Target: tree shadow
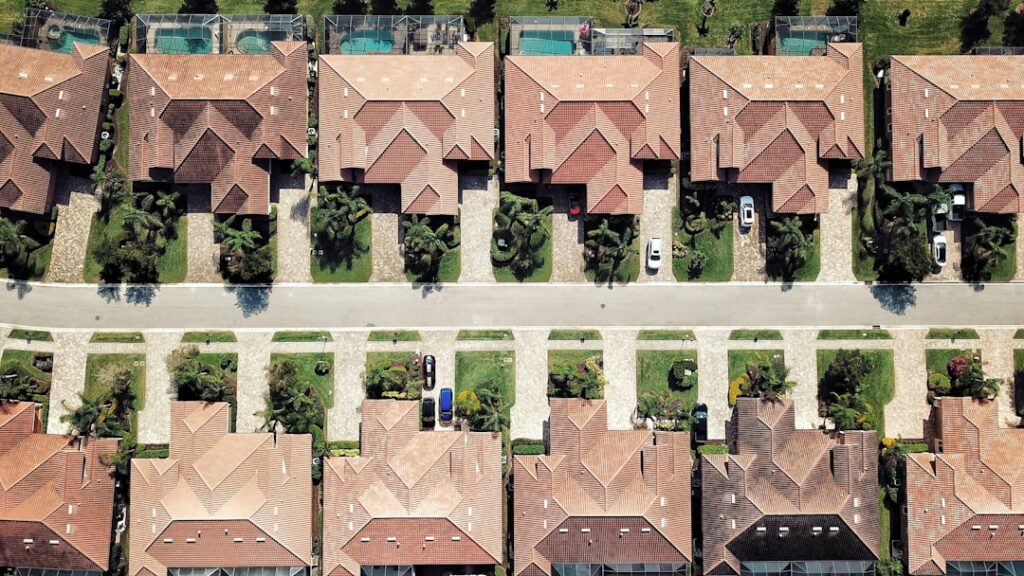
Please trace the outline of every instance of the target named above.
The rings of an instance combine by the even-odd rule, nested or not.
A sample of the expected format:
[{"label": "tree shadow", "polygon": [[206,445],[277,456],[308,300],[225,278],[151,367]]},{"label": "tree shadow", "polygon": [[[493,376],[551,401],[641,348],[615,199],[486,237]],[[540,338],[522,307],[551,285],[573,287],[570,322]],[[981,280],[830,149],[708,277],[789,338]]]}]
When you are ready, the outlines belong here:
[{"label": "tree shadow", "polygon": [[272,286],[267,285],[265,286],[229,286],[225,288],[229,293],[234,295],[236,299],[236,306],[242,311],[243,317],[248,318],[252,316],[260,314],[268,309],[270,298],[272,291]]},{"label": "tree shadow", "polygon": [[898,315],[904,315],[909,307],[916,306],[916,287],[910,284],[876,284],[871,287],[871,295],[878,301],[882,308],[888,312]]},{"label": "tree shadow", "polygon": [[159,289],[159,285],[140,284],[138,285],[127,285],[125,291],[125,302],[131,304],[142,305],[147,307],[151,305],[156,294]]},{"label": "tree shadow", "polygon": [[24,299],[26,295],[32,291],[32,287],[28,282],[20,280],[9,280],[7,283],[7,291],[16,291],[18,300]]},{"label": "tree shadow", "polygon": [[97,286],[97,295],[107,303],[120,302],[121,300],[121,284],[104,284],[102,283]]}]

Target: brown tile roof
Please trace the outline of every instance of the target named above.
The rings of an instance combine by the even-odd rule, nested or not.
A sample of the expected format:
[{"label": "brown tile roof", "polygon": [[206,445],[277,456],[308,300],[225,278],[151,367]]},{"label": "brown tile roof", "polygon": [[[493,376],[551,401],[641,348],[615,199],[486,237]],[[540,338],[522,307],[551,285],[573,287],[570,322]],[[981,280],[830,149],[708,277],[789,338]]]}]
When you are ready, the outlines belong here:
[{"label": "brown tile roof", "polygon": [[324,502],[323,571],[325,575],[359,575],[359,566],[379,564],[410,565],[452,564],[485,565],[503,562],[501,440],[498,434],[474,432],[419,432],[419,401],[364,400],[361,409],[360,457],[327,458],[324,473]]},{"label": "brown tile roof", "polygon": [[130,54],[128,68],[128,93],[131,123],[131,139],[129,177],[133,181],[209,184],[211,188],[211,204],[215,213],[269,214],[270,160],[294,160],[307,155],[307,56],[304,42],[274,41],[267,55],[196,54],[192,55]]},{"label": "brown tile roof", "polygon": [[644,562],[689,563],[691,559],[690,485],[690,438],[688,433],[651,432],[644,430],[608,431],[606,401],[550,398],[550,455],[514,457],[515,575],[550,575],[552,563],[631,563]]},{"label": "brown tile roof", "polygon": [[319,70],[320,143],[319,176],[321,180],[397,184],[401,184],[401,205],[403,213],[456,214],[458,209],[458,160],[490,161],[494,159],[494,76],[495,56],[493,43],[468,42],[459,44],[454,55],[321,55]]},{"label": "brown tile roof", "polygon": [[828,159],[853,160],[863,158],[864,145],[863,72],[861,43],[828,44],[824,56],[692,56],[689,60],[691,139],[691,176],[694,181],[726,181],[738,183],[772,183],[772,210],[787,213],[821,213],[828,209]]},{"label": "brown tile roof", "polygon": [[108,570],[114,487],[113,468],[102,463],[101,456],[117,451],[118,440],[109,438],[95,439],[37,433],[37,405],[27,402],[0,402],[0,566],[102,572]]},{"label": "brown tile roof", "polygon": [[1019,73],[1024,56],[973,55],[969,56],[893,56],[891,66],[892,176],[895,181],[923,181],[973,184],[973,208],[985,212],[1011,213],[1024,212],[1024,167],[1022,163],[1021,137],[1024,132],[1024,86]]},{"label": "brown tile roof", "polygon": [[227,403],[174,402],[171,407],[171,438],[169,459],[136,459],[132,460],[129,575],[164,576],[169,568],[182,567],[309,566],[311,561],[311,436],[303,435],[259,433],[228,434],[230,411]]},{"label": "brown tile roof", "polygon": [[705,574],[739,574],[744,561],[876,560],[879,554],[879,533],[877,495],[877,440],[875,431],[837,433],[818,430],[796,430],[792,400],[779,401],[739,398],[735,407],[730,433],[735,449],[734,454],[702,456],[704,558]]},{"label": "brown tile roof", "polygon": [[0,44],[0,207],[25,212],[41,214],[47,211],[52,203],[55,176],[64,171],[59,162],[89,164],[95,161],[98,152],[97,133],[102,117],[101,105],[104,99],[110,72],[110,52],[104,47],[76,43],[70,54]]},{"label": "brown tile roof", "polygon": [[587,188],[587,210],[594,213],[639,214],[643,208],[643,159],[679,160],[680,154],[680,112],[679,44],[658,42],[644,44],[642,54],[629,56],[512,56],[505,58],[505,164],[507,181],[559,184],[585,184]]},{"label": "brown tile roof", "polygon": [[907,553],[910,574],[945,574],[948,561],[987,561],[1016,560],[1024,556],[1020,526],[1024,525],[1024,463],[1020,458],[1020,447],[1024,441],[1024,430],[1000,428],[998,403],[978,401],[970,398],[941,397],[936,401],[931,420],[935,436],[941,443],[941,452],[907,455],[906,468],[907,522],[908,526]]}]

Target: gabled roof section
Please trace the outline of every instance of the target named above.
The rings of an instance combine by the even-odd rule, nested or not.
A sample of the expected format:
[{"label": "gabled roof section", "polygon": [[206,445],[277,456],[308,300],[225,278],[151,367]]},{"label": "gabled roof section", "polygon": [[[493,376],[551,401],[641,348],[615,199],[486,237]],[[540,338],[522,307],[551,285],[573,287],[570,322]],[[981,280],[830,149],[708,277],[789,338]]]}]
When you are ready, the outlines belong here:
[{"label": "gabled roof section", "polygon": [[385,556],[390,564],[494,564],[502,562],[501,481],[501,440],[498,434],[459,431],[440,434],[419,431],[418,401],[364,400],[361,410],[362,422],[359,457],[327,458],[324,474],[324,507],[329,510],[346,510],[346,514],[324,514],[324,574],[330,574],[340,569],[350,574],[358,574],[360,565],[377,563]]},{"label": "gabled roof section", "polygon": [[[875,432],[849,431],[796,430],[793,401],[739,398],[734,411],[730,439],[736,444],[733,454],[703,456],[702,490],[705,507],[702,513],[704,537],[705,569],[707,573],[738,573],[742,561],[877,560],[879,553],[877,490],[877,440]],[[822,530],[822,537],[810,550],[807,543],[813,538],[815,528]],[[780,541],[778,535],[784,527],[792,540]],[[764,550],[764,542],[778,543],[769,551]]]},{"label": "gabled roof section", "polygon": [[[686,563],[691,561],[689,434],[683,433],[651,432],[645,430],[611,431],[607,429],[607,406],[605,401],[550,398],[550,454],[542,456],[516,456],[513,463],[516,529],[515,533],[516,575],[551,575],[551,563],[582,562],[595,557],[589,551],[588,540],[601,544],[600,562],[629,563],[655,562]],[[581,539],[581,527],[590,530]]]},{"label": "gabled roof section", "polygon": [[[505,59],[506,115],[516,121],[506,123],[505,146],[506,177],[507,181],[587,185],[587,210],[594,213],[639,214],[643,207],[643,160],[675,160],[680,157],[679,116],[679,44],[670,42],[644,43],[639,54],[594,57],[584,56],[511,56]],[[597,136],[605,142],[604,147],[594,150]]]},{"label": "gabled roof section", "polygon": [[131,517],[138,519],[129,558],[129,575],[166,576],[168,566],[307,566],[311,563],[310,501],[312,497],[311,470],[311,436],[303,435],[258,433],[244,434],[228,433],[231,410],[226,403],[174,402],[171,407],[171,438],[169,459],[133,459],[131,477]]}]

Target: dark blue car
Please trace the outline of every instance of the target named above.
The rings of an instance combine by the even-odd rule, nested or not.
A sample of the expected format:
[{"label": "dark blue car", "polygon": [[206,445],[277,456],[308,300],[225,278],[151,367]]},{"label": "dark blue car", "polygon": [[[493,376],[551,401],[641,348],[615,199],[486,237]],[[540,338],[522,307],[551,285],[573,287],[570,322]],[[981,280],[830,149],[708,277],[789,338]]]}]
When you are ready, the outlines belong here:
[{"label": "dark blue car", "polygon": [[439,393],[439,417],[442,424],[447,424],[451,422],[453,417],[453,392],[451,388],[442,388]]}]

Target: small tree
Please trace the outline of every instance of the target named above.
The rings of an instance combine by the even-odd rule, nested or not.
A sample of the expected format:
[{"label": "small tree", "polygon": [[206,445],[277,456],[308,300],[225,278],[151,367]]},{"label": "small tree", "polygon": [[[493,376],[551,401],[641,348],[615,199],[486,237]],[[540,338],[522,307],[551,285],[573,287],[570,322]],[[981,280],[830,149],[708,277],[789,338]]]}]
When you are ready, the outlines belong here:
[{"label": "small tree", "polygon": [[372,13],[375,15],[394,15],[399,14],[400,11],[398,6],[396,0],[371,0]]},{"label": "small tree", "polygon": [[334,14],[345,15],[363,15],[367,13],[368,7],[365,0],[335,0],[332,10]]},{"label": "small tree", "polygon": [[471,421],[479,412],[481,408],[481,404],[476,394],[473,390],[467,389],[460,392],[456,395],[455,405],[457,413],[461,417]]},{"label": "small tree", "polygon": [[296,14],[298,10],[297,0],[266,0],[263,9],[265,13],[272,14]]},{"label": "small tree", "polygon": [[856,393],[865,377],[873,371],[875,367],[874,362],[859,350],[840,349],[827,367],[823,377],[821,392],[827,397],[833,394],[838,395],[847,395]]},{"label": "small tree", "polygon": [[130,0],[102,0],[99,14],[99,18],[110,20],[112,21],[112,27],[115,31],[122,26],[128,23],[133,14]]},{"label": "small tree", "polygon": [[406,10],[406,14],[415,15],[434,15],[434,10],[433,0],[411,0],[411,1]]},{"label": "small tree", "polygon": [[179,9],[179,14],[216,14],[220,11],[216,0],[184,0],[184,2]]}]

